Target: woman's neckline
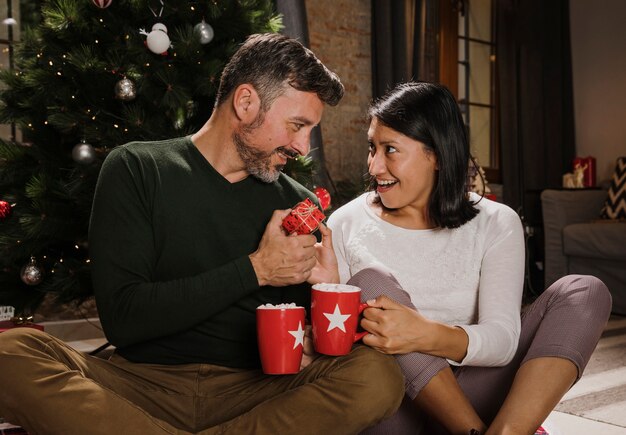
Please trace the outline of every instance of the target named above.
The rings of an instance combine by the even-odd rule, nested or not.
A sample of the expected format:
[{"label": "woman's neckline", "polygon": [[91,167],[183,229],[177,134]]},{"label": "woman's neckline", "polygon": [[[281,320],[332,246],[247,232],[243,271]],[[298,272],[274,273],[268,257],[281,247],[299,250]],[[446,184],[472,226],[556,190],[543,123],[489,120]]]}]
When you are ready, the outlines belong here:
[{"label": "woman's neckline", "polygon": [[429,233],[433,232],[439,228],[412,228],[403,226],[390,222],[386,220],[380,215],[376,205],[372,201],[375,193],[370,191],[363,194],[363,206],[368,214],[372,217],[377,221],[387,226],[392,229],[399,231],[406,231],[414,233]]}]

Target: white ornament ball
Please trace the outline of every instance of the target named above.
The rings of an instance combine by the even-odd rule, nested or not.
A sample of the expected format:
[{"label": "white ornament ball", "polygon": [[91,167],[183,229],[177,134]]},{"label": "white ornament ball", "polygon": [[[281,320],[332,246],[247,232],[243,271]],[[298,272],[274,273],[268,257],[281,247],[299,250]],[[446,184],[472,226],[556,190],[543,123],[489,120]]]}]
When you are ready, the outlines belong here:
[{"label": "white ornament ball", "polygon": [[136,96],[136,88],[134,82],[125,77],[116,83],[115,88],[115,96],[119,99],[125,101],[129,101],[133,100]]},{"label": "white ornament ball", "polygon": [[78,163],[83,165],[87,165],[91,163],[95,160],[96,155],[93,146],[83,141],[75,146],[72,151],[72,157],[74,161]]},{"label": "white ornament ball", "polygon": [[108,7],[112,4],[112,0],[92,0],[92,3],[98,7],[99,8],[103,9]]},{"label": "white ornament ball", "polygon": [[194,28],[194,32],[198,37],[201,44],[207,44],[213,40],[214,36],[214,30],[211,25],[207,23],[203,20],[202,22],[197,24]]},{"label": "white ornament ball", "polygon": [[167,34],[167,30],[166,26],[161,23],[157,23],[153,25],[152,30],[147,37],[147,46],[153,53],[157,54],[161,54],[169,48],[170,44],[170,40]]},{"label": "white ornament ball", "polygon": [[42,268],[38,265],[34,257],[31,257],[29,263],[23,266],[20,273],[20,277],[23,282],[28,285],[32,286],[40,284],[42,282],[44,273]]}]

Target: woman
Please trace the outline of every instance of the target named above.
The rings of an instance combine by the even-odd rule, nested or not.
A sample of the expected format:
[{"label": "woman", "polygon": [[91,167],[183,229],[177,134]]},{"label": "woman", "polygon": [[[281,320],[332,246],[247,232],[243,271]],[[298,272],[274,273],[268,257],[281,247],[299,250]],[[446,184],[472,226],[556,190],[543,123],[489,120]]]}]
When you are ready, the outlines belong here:
[{"label": "woman", "polygon": [[368,163],[373,189],[336,211],[329,220],[341,281],[360,286],[369,305],[361,324],[369,333],[363,343],[396,357],[406,378],[406,398],[397,415],[372,429],[372,433],[415,433],[425,419],[428,435],[442,430],[455,434],[533,434],[570,387],[580,377],[610,314],[611,298],[603,283],[591,276],[568,276],[556,282],[520,315],[524,273],[524,241],[521,221],[511,208],[466,192],[469,146],[463,120],[453,95],[443,86],[423,82],[401,84],[370,107],[369,149]]}]

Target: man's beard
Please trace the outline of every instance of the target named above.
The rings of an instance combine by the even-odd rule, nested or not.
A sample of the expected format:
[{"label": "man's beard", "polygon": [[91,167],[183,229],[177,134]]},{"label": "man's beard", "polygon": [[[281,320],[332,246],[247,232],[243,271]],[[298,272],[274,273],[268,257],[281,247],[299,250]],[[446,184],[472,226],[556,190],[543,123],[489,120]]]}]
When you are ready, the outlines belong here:
[{"label": "man's beard", "polygon": [[269,153],[258,150],[251,145],[246,139],[251,135],[255,128],[253,125],[246,126],[239,130],[233,132],[232,137],[234,143],[238,154],[244,165],[246,170],[249,174],[262,181],[268,183],[275,182],[279,177],[284,165],[280,164],[272,165],[271,159],[273,155],[280,152],[293,158],[297,157],[297,153],[286,149],[284,147],[280,147]]},{"label": "man's beard", "polygon": [[270,153],[264,152],[256,149],[247,142],[244,135],[237,131],[231,136],[236,147],[237,152],[244,165],[246,170],[249,174],[266,183],[271,183],[275,181],[279,178],[283,165],[275,165],[272,167],[271,159],[276,150]]}]

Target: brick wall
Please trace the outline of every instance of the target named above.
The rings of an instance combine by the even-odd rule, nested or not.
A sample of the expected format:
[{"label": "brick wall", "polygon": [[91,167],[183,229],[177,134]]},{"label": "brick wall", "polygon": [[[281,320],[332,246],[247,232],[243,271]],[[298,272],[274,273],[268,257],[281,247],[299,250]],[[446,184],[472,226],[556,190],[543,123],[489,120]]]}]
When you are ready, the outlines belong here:
[{"label": "brick wall", "polygon": [[326,107],[322,121],[322,134],[327,167],[334,182],[345,180],[359,182],[366,171],[367,145],[367,124],[365,114],[372,96],[371,83],[371,0],[307,0],[306,5],[311,49],[328,67],[339,75],[346,89],[345,96],[337,107]]}]

